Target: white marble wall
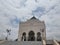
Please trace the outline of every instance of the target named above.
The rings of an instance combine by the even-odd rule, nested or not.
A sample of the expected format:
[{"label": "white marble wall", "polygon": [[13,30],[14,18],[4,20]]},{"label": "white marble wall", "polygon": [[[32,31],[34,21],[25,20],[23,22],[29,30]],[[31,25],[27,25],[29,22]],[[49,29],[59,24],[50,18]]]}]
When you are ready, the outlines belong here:
[{"label": "white marble wall", "polygon": [[[22,34],[23,32],[27,32],[26,33],[27,38],[28,36],[29,31],[31,31],[31,30],[35,32],[35,37],[37,37],[37,32],[40,32],[44,40],[46,37],[46,30],[44,21],[41,21],[37,19],[32,19],[30,20],[29,20],[25,22],[21,22],[19,25],[19,31],[18,40],[21,40]],[[42,29],[44,29],[44,32],[42,32]]]}]

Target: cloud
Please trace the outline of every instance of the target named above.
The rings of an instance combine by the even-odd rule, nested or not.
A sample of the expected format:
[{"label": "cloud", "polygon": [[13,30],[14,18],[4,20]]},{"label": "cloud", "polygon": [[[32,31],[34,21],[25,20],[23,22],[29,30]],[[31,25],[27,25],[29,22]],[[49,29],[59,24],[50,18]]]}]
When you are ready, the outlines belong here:
[{"label": "cloud", "polygon": [[[56,36],[59,35],[60,33],[58,33],[56,34],[56,31],[58,30],[58,32],[59,32],[59,29],[60,29],[59,27],[60,25],[59,23],[60,21],[59,20],[60,20],[60,17],[59,16],[60,16],[60,5],[59,4],[60,4],[60,0],[48,0],[46,1],[46,0],[0,0],[0,30],[2,34],[2,32],[5,33],[3,35],[6,34],[7,35],[6,32],[7,27],[9,29],[13,30],[11,31],[11,35],[9,36],[10,38],[9,39],[13,39],[14,38],[16,39],[18,34],[18,25],[20,21],[25,21],[30,18],[34,15],[40,19],[42,20],[45,20],[46,23],[46,26],[47,26],[47,31],[48,33],[47,33],[47,37],[53,36],[54,34],[56,34]],[[55,23],[53,24],[53,22]],[[50,33],[50,32],[52,32]],[[50,34],[48,35],[48,34]],[[2,30],[3,30],[3,31]],[[15,36],[16,35],[16,36]],[[50,36],[49,36],[50,35]],[[5,37],[6,37],[6,36]]]},{"label": "cloud", "polygon": [[47,32],[46,31],[47,36],[46,34],[47,38],[60,40],[60,20],[59,22],[60,18],[60,12],[59,14],[60,10],[59,12],[60,8],[60,5],[58,3],[57,6],[52,10],[46,14],[42,16],[41,16],[40,20],[44,20],[46,24],[46,28]]},{"label": "cloud", "polygon": [[[45,8],[42,7],[38,7],[35,10],[32,11],[32,15],[36,15],[36,16],[39,16],[39,17],[42,16],[42,14],[44,14],[44,12],[46,12]],[[40,16],[39,16],[40,15]]]}]

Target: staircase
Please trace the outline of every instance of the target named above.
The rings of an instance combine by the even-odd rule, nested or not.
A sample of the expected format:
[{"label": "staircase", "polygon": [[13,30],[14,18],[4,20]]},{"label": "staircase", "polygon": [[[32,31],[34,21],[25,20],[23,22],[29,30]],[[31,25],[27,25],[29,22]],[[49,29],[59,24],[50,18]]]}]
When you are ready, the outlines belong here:
[{"label": "staircase", "polygon": [[1,44],[0,45],[42,45],[42,42],[38,41],[27,41],[23,42],[25,41],[21,42],[16,41],[18,42],[9,41],[5,41],[7,42],[4,42]]}]

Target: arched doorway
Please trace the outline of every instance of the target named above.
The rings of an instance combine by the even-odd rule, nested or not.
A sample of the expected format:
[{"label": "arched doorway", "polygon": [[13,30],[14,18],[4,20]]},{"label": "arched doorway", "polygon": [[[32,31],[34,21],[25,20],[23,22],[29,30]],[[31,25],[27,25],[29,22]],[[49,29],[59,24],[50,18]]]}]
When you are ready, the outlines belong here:
[{"label": "arched doorway", "polygon": [[41,41],[42,40],[41,37],[41,33],[39,31],[37,34],[37,41]]},{"label": "arched doorway", "polygon": [[34,31],[30,31],[28,34],[28,41],[35,41],[35,35]]},{"label": "arched doorway", "polygon": [[27,33],[23,32],[21,40],[24,41],[26,41],[26,34]]}]

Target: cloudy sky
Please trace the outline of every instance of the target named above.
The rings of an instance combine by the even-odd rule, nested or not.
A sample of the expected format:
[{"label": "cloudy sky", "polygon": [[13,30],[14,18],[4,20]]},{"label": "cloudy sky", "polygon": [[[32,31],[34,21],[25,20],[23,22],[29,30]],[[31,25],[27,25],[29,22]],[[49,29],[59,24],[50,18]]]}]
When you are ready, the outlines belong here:
[{"label": "cloudy sky", "polygon": [[7,35],[6,29],[11,29],[11,34],[8,38],[11,40],[13,40],[17,38],[18,36],[17,37],[18,33],[18,28],[19,22],[28,20],[30,18],[34,15],[34,16],[40,20],[44,20],[46,24],[46,32],[47,30],[46,34],[48,35],[46,35],[48,39],[55,39],[59,40],[60,38],[60,0],[0,0],[0,39],[4,39]]}]

